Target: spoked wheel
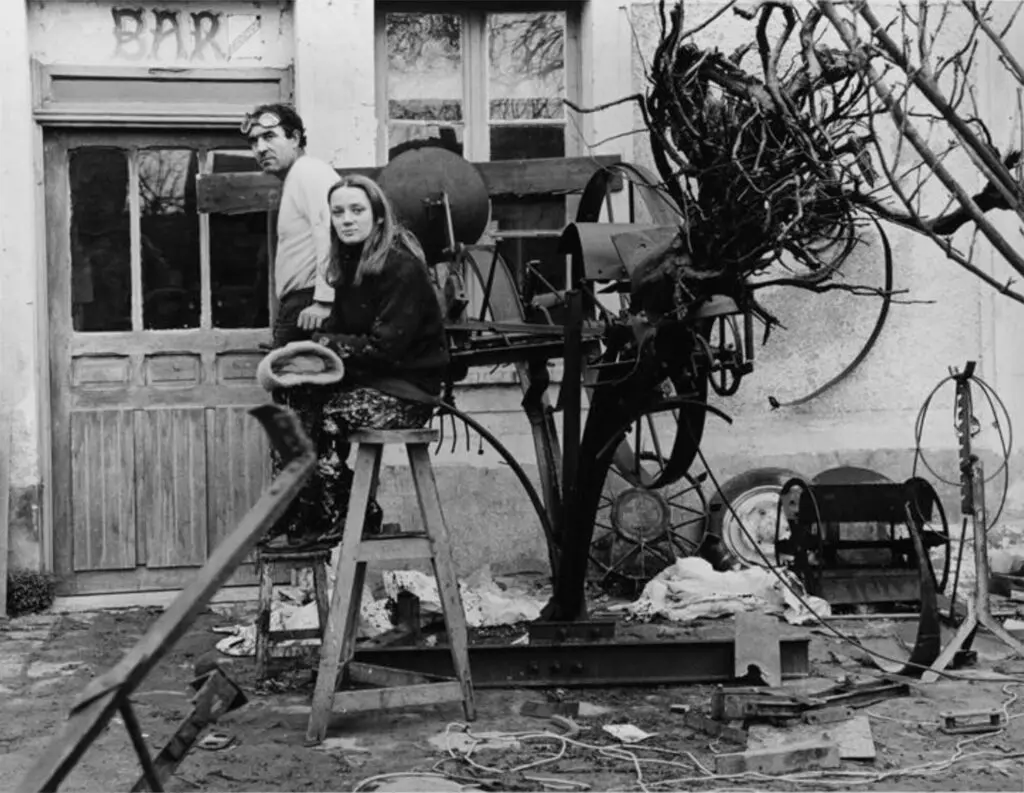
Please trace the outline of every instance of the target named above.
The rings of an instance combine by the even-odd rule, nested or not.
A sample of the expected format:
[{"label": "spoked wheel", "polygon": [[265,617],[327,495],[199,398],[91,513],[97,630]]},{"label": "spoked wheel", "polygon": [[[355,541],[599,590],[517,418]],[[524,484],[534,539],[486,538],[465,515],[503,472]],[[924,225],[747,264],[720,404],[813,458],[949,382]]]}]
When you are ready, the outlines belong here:
[{"label": "spoked wheel", "polygon": [[[589,553],[589,579],[603,588],[633,594],[654,576],[679,558],[696,554],[705,534],[707,523],[707,501],[703,492],[704,474],[694,476],[689,470],[696,446],[681,454],[676,442],[683,409],[698,443],[703,430],[703,409],[687,407],[645,413],[632,424],[609,466],[599,501]],[[595,174],[586,187],[578,205],[577,223],[617,222],[667,224],[679,223],[681,216],[651,173],[637,165],[619,164]],[[610,189],[616,176],[622,179],[626,193],[627,212],[624,217],[616,218]],[[666,379],[661,387],[666,400],[677,395],[671,379]],[[619,309],[628,307],[628,293],[619,292]]]},{"label": "spoked wheel", "polygon": [[[649,487],[666,470],[667,460],[656,452],[641,451],[631,467],[614,465],[609,468],[605,486],[600,498],[590,550],[591,580],[607,590],[635,594],[648,581],[679,558],[696,555],[705,534],[707,523],[707,502],[702,489],[703,476],[684,475],[674,482],[658,488]],[[636,431],[632,433],[631,449],[643,448],[657,438],[642,425],[653,422],[653,416],[646,415],[636,423]]]}]

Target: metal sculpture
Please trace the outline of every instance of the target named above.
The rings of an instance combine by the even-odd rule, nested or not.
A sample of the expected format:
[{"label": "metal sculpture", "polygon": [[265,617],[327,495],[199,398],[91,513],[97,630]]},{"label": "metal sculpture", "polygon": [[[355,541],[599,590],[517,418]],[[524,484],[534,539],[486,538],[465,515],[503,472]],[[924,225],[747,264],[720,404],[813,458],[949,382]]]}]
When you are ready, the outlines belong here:
[{"label": "metal sculpture", "polygon": [[[480,433],[514,469],[538,511],[548,540],[555,592],[542,617],[548,620],[576,620],[586,616],[584,592],[588,568],[598,567],[599,577],[640,583],[679,556],[695,553],[703,536],[706,503],[697,478],[690,475],[708,412],[729,418],[706,402],[709,390],[732,395],[750,369],[755,307],[744,300],[744,289],[699,282],[684,295],[682,282],[674,278],[667,304],[662,298],[663,265],[678,256],[678,212],[643,170],[628,164],[598,171],[582,193],[577,219],[561,234],[560,248],[567,258],[566,289],[538,288],[536,276],[525,289],[491,238],[475,239],[482,211],[468,196],[481,195],[482,177],[470,163],[440,149],[419,149],[396,157],[379,176],[401,219],[417,236],[436,241],[439,231],[446,238],[429,246],[440,255],[434,271],[448,322],[452,360],[440,418],[457,417]],[[523,391],[523,407],[533,429],[541,485],[539,494],[502,443],[455,405],[454,388],[472,366],[513,364]],[[624,175],[631,208],[641,201],[656,224],[618,223],[597,222],[614,186]],[[564,373],[557,408],[548,402],[548,361],[561,358]],[[622,296],[622,306],[612,310],[600,298],[601,291]],[[555,409],[563,411],[563,438],[559,441],[553,417]],[[605,487],[611,472],[623,482],[615,493]],[[590,401],[585,421],[581,416],[584,397]]]}]

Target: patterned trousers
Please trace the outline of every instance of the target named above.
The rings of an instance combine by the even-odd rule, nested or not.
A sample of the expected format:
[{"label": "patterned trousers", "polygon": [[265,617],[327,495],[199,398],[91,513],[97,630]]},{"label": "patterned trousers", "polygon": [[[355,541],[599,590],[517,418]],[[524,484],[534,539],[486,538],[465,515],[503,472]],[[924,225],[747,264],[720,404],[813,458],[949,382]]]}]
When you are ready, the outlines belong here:
[{"label": "patterned trousers", "polygon": [[[346,463],[349,452],[348,435],[356,429],[401,429],[424,427],[433,415],[433,406],[398,398],[367,387],[342,387],[300,386],[281,390],[274,394],[275,401],[291,408],[298,416],[317,453],[317,464],[310,479],[271,532],[270,538],[284,534],[295,540],[333,539],[340,536],[347,510],[354,473]],[[379,529],[382,513],[375,500],[371,500],[366,517],[367,532],[372,533]],[[275,477],[282,467],[276,452],[272,457]]]}]

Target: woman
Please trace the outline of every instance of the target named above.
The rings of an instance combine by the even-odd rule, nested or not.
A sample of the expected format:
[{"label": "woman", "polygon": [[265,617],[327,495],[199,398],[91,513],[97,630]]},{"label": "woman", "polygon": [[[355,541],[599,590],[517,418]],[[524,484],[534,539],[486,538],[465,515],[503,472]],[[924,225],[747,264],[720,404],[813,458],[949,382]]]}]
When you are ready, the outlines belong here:
[{"label": "woman", "polygon": [[[298,499],[297,511],[317,526],[297,527],[306,536],[292,539],[334,542],[343,528],[353,473],[345,463],[349,449],[345,438],[356,428],[393,429],[426,426],[437,406],[449,358],[441,310],[420,244],[409,231],[397,223],[389,201],[375,181],[355,175],[343,178],[330,188],[327,198],[331,216],[331,250],[326,280],[336,290],[332,311],[321,332],[312,338],[338,354],[345,363],[345,378],[339,386],[324,392],[322,417],[314,435],[319,457],[316,472]],[[380,508],[373,502],[367,515],[371,533],[380,520]]]}]

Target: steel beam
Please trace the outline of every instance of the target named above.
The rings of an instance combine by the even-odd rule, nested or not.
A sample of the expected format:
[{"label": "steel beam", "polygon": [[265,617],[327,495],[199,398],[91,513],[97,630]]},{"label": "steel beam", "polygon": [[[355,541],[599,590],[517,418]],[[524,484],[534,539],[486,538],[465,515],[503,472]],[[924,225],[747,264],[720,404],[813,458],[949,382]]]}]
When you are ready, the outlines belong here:
[{"label": "steel beam", "polygon": [[[478,688],[561,687],[723,683],[734,680],[734,644],[732,638],[670,641],[641,641],[546,643],[526,645],[470,645],[470,662],[474,686]],[[428,647],[392,647],[356,650],[355,661],[440,676],[452,676],[451,655],[448,646]],[[787,679],[806,677],[809,673],[809,635],[780,637],[782,678]]]}]

